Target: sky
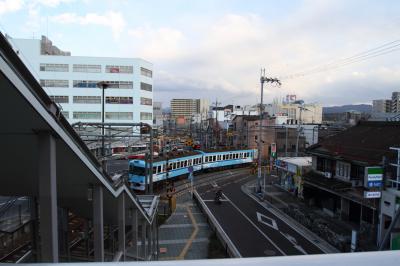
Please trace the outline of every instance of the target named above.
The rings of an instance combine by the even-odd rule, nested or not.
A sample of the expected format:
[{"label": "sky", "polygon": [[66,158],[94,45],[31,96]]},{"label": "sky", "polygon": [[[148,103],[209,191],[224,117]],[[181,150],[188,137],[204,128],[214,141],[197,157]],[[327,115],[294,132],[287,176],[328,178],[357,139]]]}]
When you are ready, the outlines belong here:
[{"label": "sky", "polygon": [[[366,103],[371,104],[372,99],[390,98],[392,91],[400,91],[400,50],[394,49],[389,53],[337,68],[325,68],[321,71],[313,71],[314,67],[338,62],[343,59],[396,40],[400,40],[400,1],[370,0],[297,0],[145,0],[82,0],[0,0],[0,30],[15,38],[38,38],[45,34],[62,50],[71,51],[72,55],[89,56],[132,57],[142,58],[154,64],[154,100],[163,102],[164,107],[168,106],[171,98],[206,98],[213,102],[217,99],[223,104],[256,104],[260,98],[260,68],[266,68],[266,77],[281,78],[282,85],[264,84],[264,103],[293,94],[309,103],[319,103],[325,106]],[[304,72],[308,75],[292,75]]]}]

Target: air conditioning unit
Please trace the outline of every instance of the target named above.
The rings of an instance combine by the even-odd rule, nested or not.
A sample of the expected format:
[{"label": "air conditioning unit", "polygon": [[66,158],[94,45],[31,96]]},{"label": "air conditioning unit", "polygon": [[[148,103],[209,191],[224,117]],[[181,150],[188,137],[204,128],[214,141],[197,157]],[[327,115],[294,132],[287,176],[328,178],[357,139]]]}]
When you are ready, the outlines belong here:
[{"label": "air conditioning unit", "polygon": [[329,178],[333,177],[332,176],[331,172],[324,172],[325,177]]}]

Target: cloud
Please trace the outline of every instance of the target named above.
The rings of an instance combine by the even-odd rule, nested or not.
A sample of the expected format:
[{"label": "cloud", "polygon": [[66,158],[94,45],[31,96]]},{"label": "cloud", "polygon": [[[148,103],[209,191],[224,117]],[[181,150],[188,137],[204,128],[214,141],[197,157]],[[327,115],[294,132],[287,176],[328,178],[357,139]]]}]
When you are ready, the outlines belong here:
[{"label": "cloud", "polygon": [[0,15],[1,15],[14,12],[19,10],[22,9],[23,5],[23,1],[21,0],[2,0],[4,1],[0,1]]},{"label": "cloud", "polygon": [[75,0],[36,0],[36,2],[38,5],[42,5],[48,7],[54,8],[57,7],[61,4],[66,3],[71,3],[77,1]]},{"label": "cloud", "polygon": [[165,27],[155,28],[148,26],[136,28],[128,30],[128,35],[134,38],[138,41],[146,45],[141,46],[140,53],[142,57],[149,58],[153,58],[159,60],[169,60],[180,56],[180,52],[182,51],[182,43],[184,42],[185,38],[182,32],[176,29]]},{"label": "cloud", "polygon": [[112,32],[115,39],[119,39],[120,35],[124,31],[126,24],[125,20],[121,12],[109,11],[102,15],[95,13],[88,13],[84,16],[80,16],[75,13],[63,13],[59,15],[53,16],[49,19],[53,22],[61,24],[68,24],[89,25],[98,25],[110,28]]},{"label": "cloud", "polygon": [[[265,16],[261,17],[257,14],[242,14],[227,13],[216,19],[203,20],[198,24],[192,21],[187,21],[187,25],[180,25],[161,34],[161,28],[148,26],[143,30],[131,30],[129,35],[130,53],[152,61],[155,65],[155,98],[166,102],[171,98],[185,95],[193,97],[205,97],[214,99],[215,95],[219,95],[224,103],[231,104],[232,98],[239,99],[243,103],[254,103],[259,96],[259,69],[264,66],[267,70],[267,75],[273,77],[296,73],[312,66],[353,55],[395,39],[400,31],[394,27],[385,27],[391,20],[385,9],[361,6],[357,9],[342,1],[327,1],[317,4],[312,1],[305,1],[303,6],[278,20],[272,20]],[[273,87],[269,84],[265,87],[266,101],[271,101],[275,98],[282,98],[287,94],[295,94],[309,102],[319,102],[323,104],[344,104],[354,102],[369,102],[375,97],[389,97],[390,91],[396,88],[395,84],[400,84],[398,52],[391,55],[376,58],[334,70],[299,78],[284,80],[281,88]]]}]

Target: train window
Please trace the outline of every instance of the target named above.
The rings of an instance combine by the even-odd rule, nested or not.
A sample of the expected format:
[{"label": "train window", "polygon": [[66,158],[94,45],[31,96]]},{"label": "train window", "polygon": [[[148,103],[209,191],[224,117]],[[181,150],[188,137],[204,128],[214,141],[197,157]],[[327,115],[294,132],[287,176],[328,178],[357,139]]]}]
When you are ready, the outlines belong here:
[{"label": "train window", "polygon": [[216,161],[216,156],[214,154],[213,159],[213,161]]},{"label": "train window", "polygon": [[161,165],[159,166],[157,166],[157,173],[161,173]]},{"label": "train window", "polygon": [[233,159],[233,154],[230,154],[229,157],[231,159]]},{"label": "train window", "polygon": [[188,161],[186,159],[183,163],[183,167],[186,167],[188,165]]},{"label": "train window", "polygon": [[133,166],[131,166],[130,169],[130,174],[136,175],[143,176],[145,175],[145,171],[143,167]]}]

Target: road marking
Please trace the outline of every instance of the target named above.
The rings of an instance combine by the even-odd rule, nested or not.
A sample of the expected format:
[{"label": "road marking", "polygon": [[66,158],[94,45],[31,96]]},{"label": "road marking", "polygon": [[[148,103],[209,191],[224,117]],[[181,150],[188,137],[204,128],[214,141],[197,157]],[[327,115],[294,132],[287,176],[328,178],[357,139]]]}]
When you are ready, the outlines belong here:
[{"label": "road marking", "polygon": [[283,236],[291,242],[295,248],[301,252],[306,255],[308,254],[302,247],[302,246],[297,244],[297,239],[292,236],[286,233],[280,232]]},{"label": "road marking", "polygon": [[194,227],[194,230],[191,235],[189,239],[186,243],[180,254],[176,259],[183,260],[189,249],[199,230],[197,223],[192,213],[192,212],[188,205],[186,208],[189,216]]},{"label": "road marking", "polygon": [[258,212],[256,212],[257,214],[257,218],[259,222],[264,224],[274,229],[279,231],[279,229],[275,220]]},{"label": "road marking", "polygon": [[[227,199],[221,199],[218,201],[225,202],[229,202],[229,200]],[[205,202],[211,202],[216,200],[210,199],[206,200],[202,200]]]},{"label": "road marking", "polygon": [[[268,207],[262,204],[258,199],[258,198],[251,194],[245,193],[247,195],[257,202],[257,203],[280,219],[280,221],[284,222],[286,224],[300,235],[302,236],[316,247],[323,252],[327,254],[330,253],[323,247],[321,247],[314,242],[319,241],[318,239],[312,238],[307,234],[303,233],[302,230],[300,230],[294,225],[286,221],[284,217],[283,218],[279,218],[283,216],[282,215],[272,207]],[[315,233],[310,232],[313,234]]]},{"label": "road marking", "polygon": [[223,195],[224,197],[229,200],[233,207],[247,219],[262,235],[283,255],[286,256],[287,254],[276,245],[261,229],[247,216],[241,211],[239,207],[237,207],[224,193]]}]

